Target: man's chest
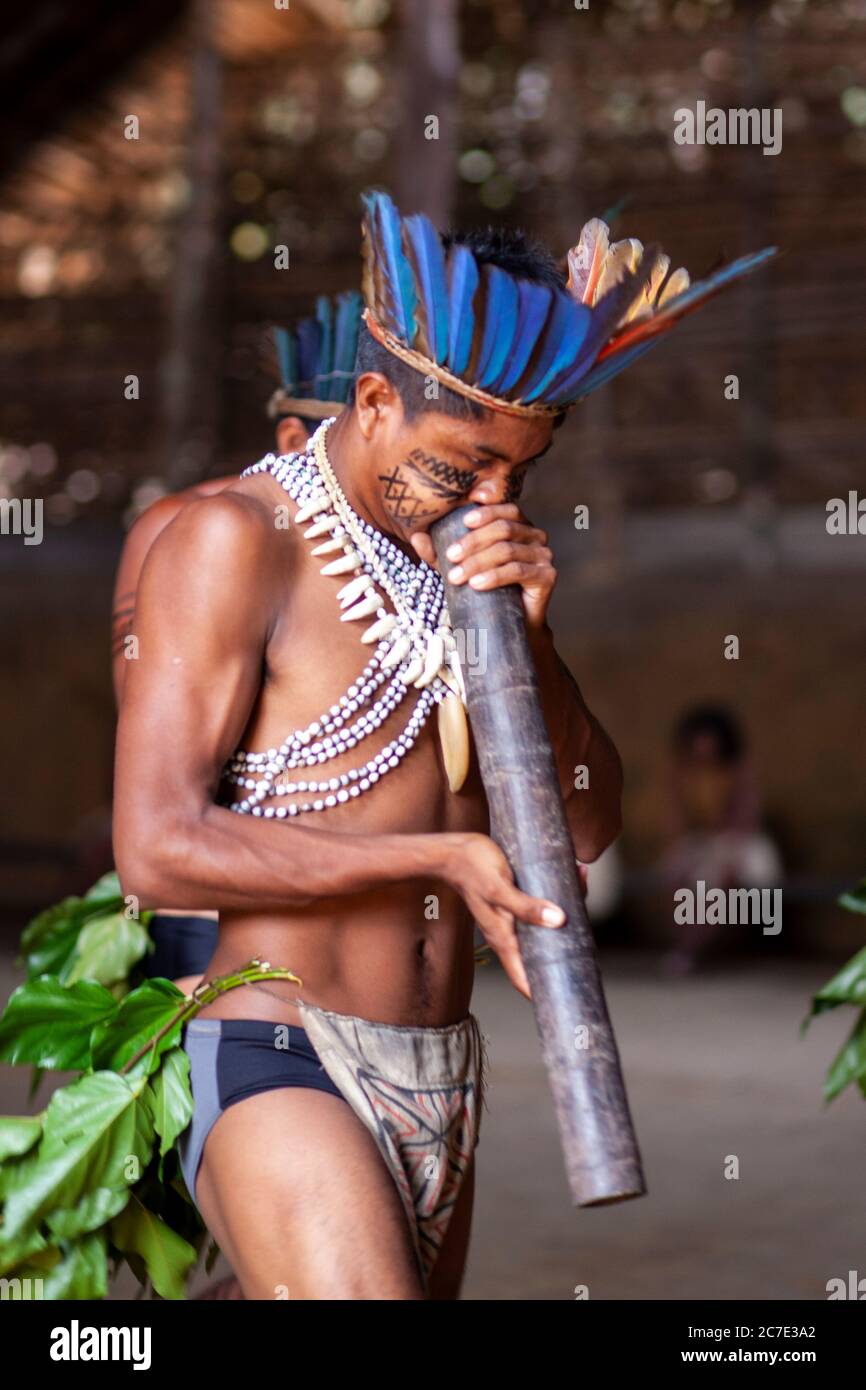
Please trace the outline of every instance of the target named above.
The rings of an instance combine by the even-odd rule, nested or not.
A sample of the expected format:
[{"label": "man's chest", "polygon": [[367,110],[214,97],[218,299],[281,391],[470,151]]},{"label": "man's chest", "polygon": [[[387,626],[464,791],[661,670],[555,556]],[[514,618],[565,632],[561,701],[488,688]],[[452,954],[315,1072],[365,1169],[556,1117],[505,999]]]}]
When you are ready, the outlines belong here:
[{"label": "man's chest", "polygon": [[487,822],[486,803],[470,741],[469,775],[458,793],[449,789],[439,731],[439,710],[431,689],[407,687],[395,668],[385,669],[378,644],[360,641],[370,622],[343,622],[337,594],[342,583],[305,566],[296,575],[291,601],[270,637],[265,655],[263,683],[241,746],[250,754],[275,753],[287,765],[273,778],[274,792],[267,802],[276,806],[322,800],[321,813],[304,818],[318,827],[369,833],[420,833],[447,830],[484,830]]}]

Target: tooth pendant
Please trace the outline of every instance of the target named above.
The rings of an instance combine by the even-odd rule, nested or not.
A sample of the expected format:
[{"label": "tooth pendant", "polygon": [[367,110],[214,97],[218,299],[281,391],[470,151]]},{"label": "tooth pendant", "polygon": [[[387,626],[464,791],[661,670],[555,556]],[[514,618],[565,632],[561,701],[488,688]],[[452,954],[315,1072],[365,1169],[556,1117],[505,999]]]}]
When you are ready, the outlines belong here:
[{"label": "tooth pendant", "polygon": [[334,514],[330,514],[316,522],[311,526],[305,530],[304,535],[306,539],[313,539],[317,537],[331,532],[338,523],[338,519]]},{"label": "tooth pendant", "polygon": [[337,597],[343,608],[347,607],[363,594],[370,585],[370,579],[368,575],[364,574],[351,580],[338,591]]},{"label": "tooth pendant", "polygon": [[361,638],[362,643],[366,644],[376,642],[390,633],[398,621],[395,616],[391,614],[388,614],[365,630]]},{"label": "tooth pendant", "polygon": [[344,541],[339,538],[332,538],[314,547],[311,552],[312,556],[317,556],[327,554],[344,548]]},{"label": "tooth pendant", "polygon": [[466,714],[461,699],[453,694],[449,694],[438,705],[438,730],[444,765],[450,790],[454,792],[459,791],[465,781],[469,765],[469,736]]},{"label": "tooth pendant", "polygon": [[353,550],[343,556],[328,563],[321,568],[320,573],[324,575],[336,575],[346,573],[359,567],[362,562],[362,557]]},{"label": "tooth pendant", "polygon": [[421,672],[414,681],[415,688],[424,688],[434,679],[442,664],[444,657],[444,642],[441,636],[434,633],[427,645],[426,653]]},{"label": "tooth pendant", "polygon": [[449,655],[449,663],[455,679],[459,688],[460,695],[464,705],[466,702],[466,691],[465,682],[459,657],[456,649]]},{"label": "tooth pendant", "polygon": [[416,655],[402,674],[403,683],[407,686],[415,684],[417,679],[423,671],[424,667],[424,659],[423,655]]},{"label": "tooth pendant", "polygon": [[341,614],[341,622],[353,621],[358,619],[367,618],[381,607],[381,600],[379,595],[374,591],[371,596],[363,599]]},{"label": "tooth pendant", "polygon": [[408,652],[410,648],[410,641],[408,637],[404,635],[397,639],[389,651],[381,660],[380,665],[380,670],[387,670],[399,664]]},{"label": "tooth pendant", "polygon": [[295,524],[300,524],[330,507],[330,499],[325,492],[321,492],[302,505],[294,517]]}]

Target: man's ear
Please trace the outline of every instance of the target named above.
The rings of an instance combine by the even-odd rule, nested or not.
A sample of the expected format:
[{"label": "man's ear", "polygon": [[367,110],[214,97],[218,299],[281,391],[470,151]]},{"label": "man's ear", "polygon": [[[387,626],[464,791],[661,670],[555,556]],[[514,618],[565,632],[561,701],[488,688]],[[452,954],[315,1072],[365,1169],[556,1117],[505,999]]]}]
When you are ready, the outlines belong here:
[{"label": "man's ear", "polygon": [[308,436],[308,429],[299,416],[290,415],[280,418],[276,426],[276,433],[277,452],[279,456],[301,451],[305,446]]},{"label": "man's ear", "polygon": [[381,426],[395,426],[401,424],[403,419],[402,401],[394,386],[381,372],[364,372],[357,378],[355,386],[355,410],[357,422],[363,436],[369,441]]}]

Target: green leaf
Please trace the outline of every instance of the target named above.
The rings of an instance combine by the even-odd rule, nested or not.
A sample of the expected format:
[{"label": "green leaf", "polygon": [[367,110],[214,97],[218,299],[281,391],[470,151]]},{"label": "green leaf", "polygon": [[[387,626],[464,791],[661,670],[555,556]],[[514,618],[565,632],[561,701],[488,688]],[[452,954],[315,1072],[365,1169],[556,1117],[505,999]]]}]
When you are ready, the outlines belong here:
[{"label": "green leaf", "polygon": [[87,978],[109,986],[127,979],[132,968],[146,953],[149,945],[149,934],[139,921],[127,918],[123,912],[113,912],[93,918],[83,926],[78,937],[76,952],[63,975],[64,984],[70,984]]},{"label": "green leaf", "polygon": [[15,1239],[0,1238],[0,1276],[19,1271],[24,1266],[31,1266],[40,1264],[48,1251],[52,1248],[41,1232],[35,1229],[31,1229]]},{"label": "green leaf", "polygon": [[104,903],[118,897],[123,898],[119,877],[115,869],[104,874],[85,894],[84,900],[89,903]]},{"label": "green leaf", "polygon": [[97,1228],[124,1208],[131,1187],[138,1181],[152,1157],[154,1133],[144,1077],[134,1081],[110,1072],[96,1072],[54,1092],[44,1116],[43,1135],[39,1145],[16,1164],[7,1182],[3,1238],[13,1239],[43,1220],[55,1235],[67,1238]]},{"label": "green leaf", "polygon": [[119,1005],[102,985],[86,980],[66,988],[56,978],[44,977],[20,986],[14,991],[0,1021],[0,1060],[15,1064],[28,1063],[58,1070],[81,1070],[90,1066],[90,1034],[96,1024],[104,1023],[118,1011]]},{"label": "green leaf", "polygon": [[189,1079],[190,1067],[189,1059],[183,1048],[177,1047],[163,1056],[162,1065],[151,1081],[150,1098],[154,1127],[161,1140],[159,1151],[161,1157],[165,1155],[190,1123],[193,1111],[193,1101]]},{"label": "green leaf", "polygon": [[39,931],[38,939],[25,949],[25,933],[22,937],[22,951],[28,979],[34,979],[45,974],[58,975],[74,953],[81,925],[81,919],[67,911],[67,904],[77,901],[71,899],[43,913],[30,926]]},{"label": "green leaf", "polygon": [[[160,978],[147,981],[129,994],[117,1007],[116,1015],[94,1027],[92,1038],[92,1056],[95,1069],[119,1070],[177,1014],[185,996],[170,982]],[[158,1067],[161,1054],[175,1047],[179,1044],[182,1025],[178,1021],[154,1047],[147,1059],[146,1068],[151,1072]]]},{"label": "green leaf", "polygon": [[[28,924],[21,935],[21,947],[29,980],[47,974],[65,977],[74,971],[72,978],[94,978],[108,984],[125,977],[125,973],[103,981],[102,973],[93,973],[94,958],[89,953],[85,969],[74,969],[82,948],[80,937],[87,926],[101,919],[122,918],[125,925],[134,924],[140,932],[129,931],[137,952],[141,940],[139,933],[145,929],[153,914],[149,912],[143,913],[137,922],[127,916],[126,902],[116,872],[105,874],[83,897],[70,896],[42,912]],[[133,965],[144,951],[131,957]],[[112,940],[113,954],[120,948]],[[109,938],[113,935],[112,928],[106,928]]]},{"label": "green leaf", "polygon": [[866,879],[862,879],[854,889],[841,895],[837,900],[839,905],[850,911],[866,915]]},{"label": "green leaf", "polygon": [[16,1157],[27,1153],[42,1136],[42,1116],[2,1116],[0,1120],[0,1163],[10,1157]]},{"label": "green leaf", "polygon": [[848,1038],[828,1071],[824,1086],[824,1096],[827,1101],[833,1100],[849,1083],[856,1081],[861,1082],[866,1076],[866,1009],[860,1014]]},{"label": "green leaf", "polygon": [[50,1301],[68,1300],[79,1301],[104,1299],[107,1293],[108,1283],[108,1265],[107,1242],[104,1232],[98,1230],[78,1238],[65,1249],[60,1260],[44,1277],[43,1298]]},{"label": "green leaf", "polygon": [[138,1255],[143,1261],[149,1278],[155,1290],[162,1298],[177,1300],[186,1298],[186,1278],[197,1258],[197,1251],[142,1203],[134,1192],[125,1210],[110,1223],[109,1234],[112,1244],[125,1254]]},{"label": "green leaf", "polygon": [[842,967],[838,973],[813,996],[811,1014],[815,1016],[844,1004],[866,1006],[866,946]]}]

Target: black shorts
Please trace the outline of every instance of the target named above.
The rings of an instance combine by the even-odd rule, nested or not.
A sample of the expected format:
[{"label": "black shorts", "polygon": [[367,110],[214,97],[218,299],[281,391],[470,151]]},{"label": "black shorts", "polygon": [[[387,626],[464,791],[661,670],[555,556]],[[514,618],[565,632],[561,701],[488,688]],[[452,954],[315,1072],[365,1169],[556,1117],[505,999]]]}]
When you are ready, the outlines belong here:
[{"label": "black shorts", "polygon": [[216,948],[219,921],[193,914],[178,916],[155,913],[148,928],[155,950],[143,958],[138,967],[141,978],[148,979],[160,977],[171,980],[205,973]]},{"label": "black shorts", "polygon": [[346,1101],[323,1067],[304,1028],[258,1020],[192,1019],[184,1030],[183,1045],[190,1059],[190,1080],[194,1105],[192,1121],[179,1142],[183,1175],[190,1196],[195,1200],[195,1183],[206,1139],[220,1115],[230,1106],[249,1097],[274,1089],[301,1087],[329,1093]]}]

